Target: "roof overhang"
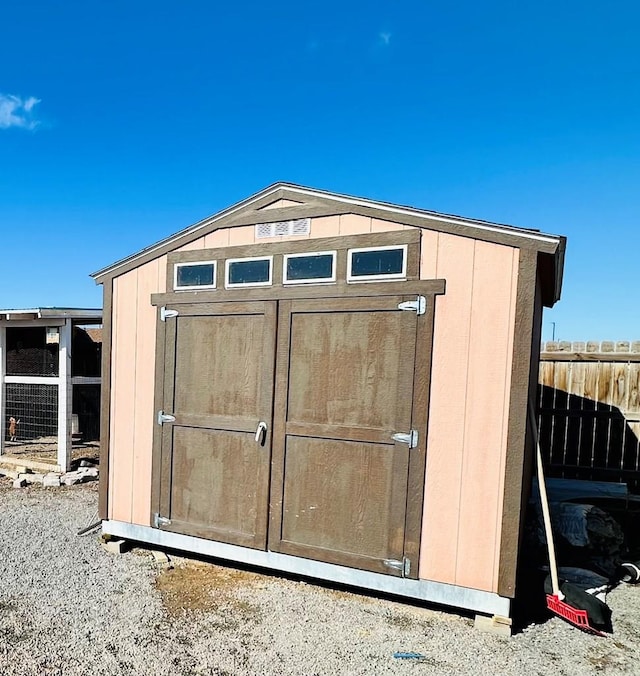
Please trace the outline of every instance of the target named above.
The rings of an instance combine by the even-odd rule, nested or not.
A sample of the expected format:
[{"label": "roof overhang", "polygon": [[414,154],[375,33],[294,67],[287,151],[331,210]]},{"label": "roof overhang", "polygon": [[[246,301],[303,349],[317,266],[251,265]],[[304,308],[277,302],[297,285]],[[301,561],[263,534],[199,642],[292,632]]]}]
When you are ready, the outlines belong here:
[{"label": "roof overhang", "polygon": [[29,320],[52,319],[59,319],[70,318],[75,320],[96,322],[102,320],[102,309],[88,308],[62,308],[47,307],[43,308],[13,309],[0,309],[0,320],[7,320],[5,321],[18,320],[22,321]]},{"label": "roof overhang", "polygon": [[[559,288],[564,247],[564,237],[543,233],[539,231],[441,213],[346,195],[281,182],[272,185],[259,192],[140,251],[94,273],[90,276],[99,284],[125,273],[139,266],[220,228],[234,227],[302,218],[354,213],[403,224],[497,243],[518,248],[532,249],[554,258],[552,266],[546,266],[554,271],[553,293],[545,295],[545,304],[553,304],[559,297]],[[264,208],[280,199],[292,201],[295,205],[284,208]]]}]

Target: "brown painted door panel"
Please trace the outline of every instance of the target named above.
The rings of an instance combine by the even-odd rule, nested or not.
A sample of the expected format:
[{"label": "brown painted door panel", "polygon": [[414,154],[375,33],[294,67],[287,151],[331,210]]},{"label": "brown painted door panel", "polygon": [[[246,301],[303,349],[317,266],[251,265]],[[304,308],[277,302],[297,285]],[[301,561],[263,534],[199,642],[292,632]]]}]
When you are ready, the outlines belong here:
[{"label": "brown painted door panel", "polygon": [[[163,411],[175,417],[175,421],[163,424],[160,487],[160,515],[170,520],[162,528],[181,533],[262,549],[266,547],[269,469],[271,458],[271,429],[275,351],[276,302],[246,302],[184,305],[176,305],[178,317],[166,319]],[[261,420],[268,428],[258,442],[254,436]]]},{"label": "brown painted door panel", "polygon": [[[412,450],[406,444],[394,441],[391,435],[411,431],[417,325],[417,313],[398,310],[398,305],[406,298],[396,297],[290,301],[280,302],[274,431],[274,456],[272,476],[269,548],[275,551],[400,576],[402,571],[387,565],[389,560],[400,562],[405,554],[407,495]],[[412,577],[417,571],[417,562],[413,562]]]}]

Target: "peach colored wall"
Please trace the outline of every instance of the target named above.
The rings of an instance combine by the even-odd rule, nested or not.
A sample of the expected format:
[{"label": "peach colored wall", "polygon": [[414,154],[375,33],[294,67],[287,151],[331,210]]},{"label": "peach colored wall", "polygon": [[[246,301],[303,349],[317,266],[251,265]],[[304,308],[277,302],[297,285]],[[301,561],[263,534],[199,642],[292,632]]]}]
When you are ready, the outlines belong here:
[{"label": "peach colored wall", "polygon": [[[113,310],[111,409],[110,424],[109,505],[109,518],[142,525],[150,525],[152,443],[154,419],[154,390],[153,386],[155,362],[156,310],[150,303],[150,294],[166,291],[166,257],[163,256],[114,279]],[[401,225],[360,216],[348,215],[313,218],[309,236],[278,237],[278,241],[404,229]],[[255,231],[252,225],[217,230],[175,250],[193,250],[255,243]]]},{"label": "peach colored wall", "polygon": [[150,524],[151,467],[150,451],[152,444],[154,413],[153,409],[155,356],[155,333],[156,309],[150,305],[150,294],[165,290],[166,257],[162,257],[114,279],[112,330],[110,438],[109,485],[109,518],[145,525]]},{"label": "peach colored wall", "polygon": [[[422,231],[421,278],[446,278],[448,292],[437,300],[435,326],[431,402],[427,456],[427,476],[420,577],[493,591],[496,587],[500,533],[503,472],[507,422],[518,250],[431,231]],[[165,291],[166,257],[162,257],[114,279],[113,315],[109,518],[144,525],[150,524],[152,440],[154,420],[153,387],[155,356],[156,309],[150,305],[150,294]],[[407,229],[407,226],[356,215],[313,218],[309,238]],[[189,250],[255,243],[254,227],[242,226],[213,232],[180,249]],[[295,236],[277,239],[305,239]]]},{"label": "peach colored wall", "polygon": [[421,256],[421,278],[446,278],[446,294],[436,300],[424,513],[419,577],[487,591],[497,591],[497,581],[510,385],[518,262],[518,249],[430,231],[423,232]]}]

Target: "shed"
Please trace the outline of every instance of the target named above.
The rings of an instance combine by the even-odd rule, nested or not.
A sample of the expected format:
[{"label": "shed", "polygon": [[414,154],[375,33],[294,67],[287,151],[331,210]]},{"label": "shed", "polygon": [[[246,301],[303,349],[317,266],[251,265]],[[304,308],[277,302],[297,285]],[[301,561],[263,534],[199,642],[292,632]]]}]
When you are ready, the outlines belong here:
[{"label": "shed", "polygon": [[552,306],[560,296],[565,242],[564,237],[283,183],[278,183],[92,275],[104,288],[104,331],[100,516],[104,533],[123,538],[508,618],[514,593],[524,506],[530,483],[532,440],[527,421],[528,400],[535,394],[543,306]]},{"label": "shed", "polygon": [[0,460],[3,464],[23,466],[54,471],[69,471],[70,464],[73,439],[98,440],[99,430],[101,367],[101,342],[94,333],[102,322],[102,309],[88,308],[38,307],[40,308],[0,310]]}]

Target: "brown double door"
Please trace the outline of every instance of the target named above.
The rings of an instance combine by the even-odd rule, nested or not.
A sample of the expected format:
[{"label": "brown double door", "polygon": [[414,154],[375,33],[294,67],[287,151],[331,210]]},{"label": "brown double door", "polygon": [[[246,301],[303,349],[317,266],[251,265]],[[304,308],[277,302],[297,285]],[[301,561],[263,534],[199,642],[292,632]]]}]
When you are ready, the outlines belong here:
[{"label": "brown double door", "polygon": [[415,576],[417,565],[401,569],[408,552],[417,552],[424,467],[424,439],[414,433],[417,418],[426,425],[426,411],[413,411],[416,399],[426,405],[426,394],[415,390],[426,388],[428,361],[415,358],[421,316],[398,308],[406,296],[177,304],[178,316],[167,319],[164,328],[164,374],[162,412],[176,419],[164,422],[160,436],[159,527],[167,530],[389,574]]}]

